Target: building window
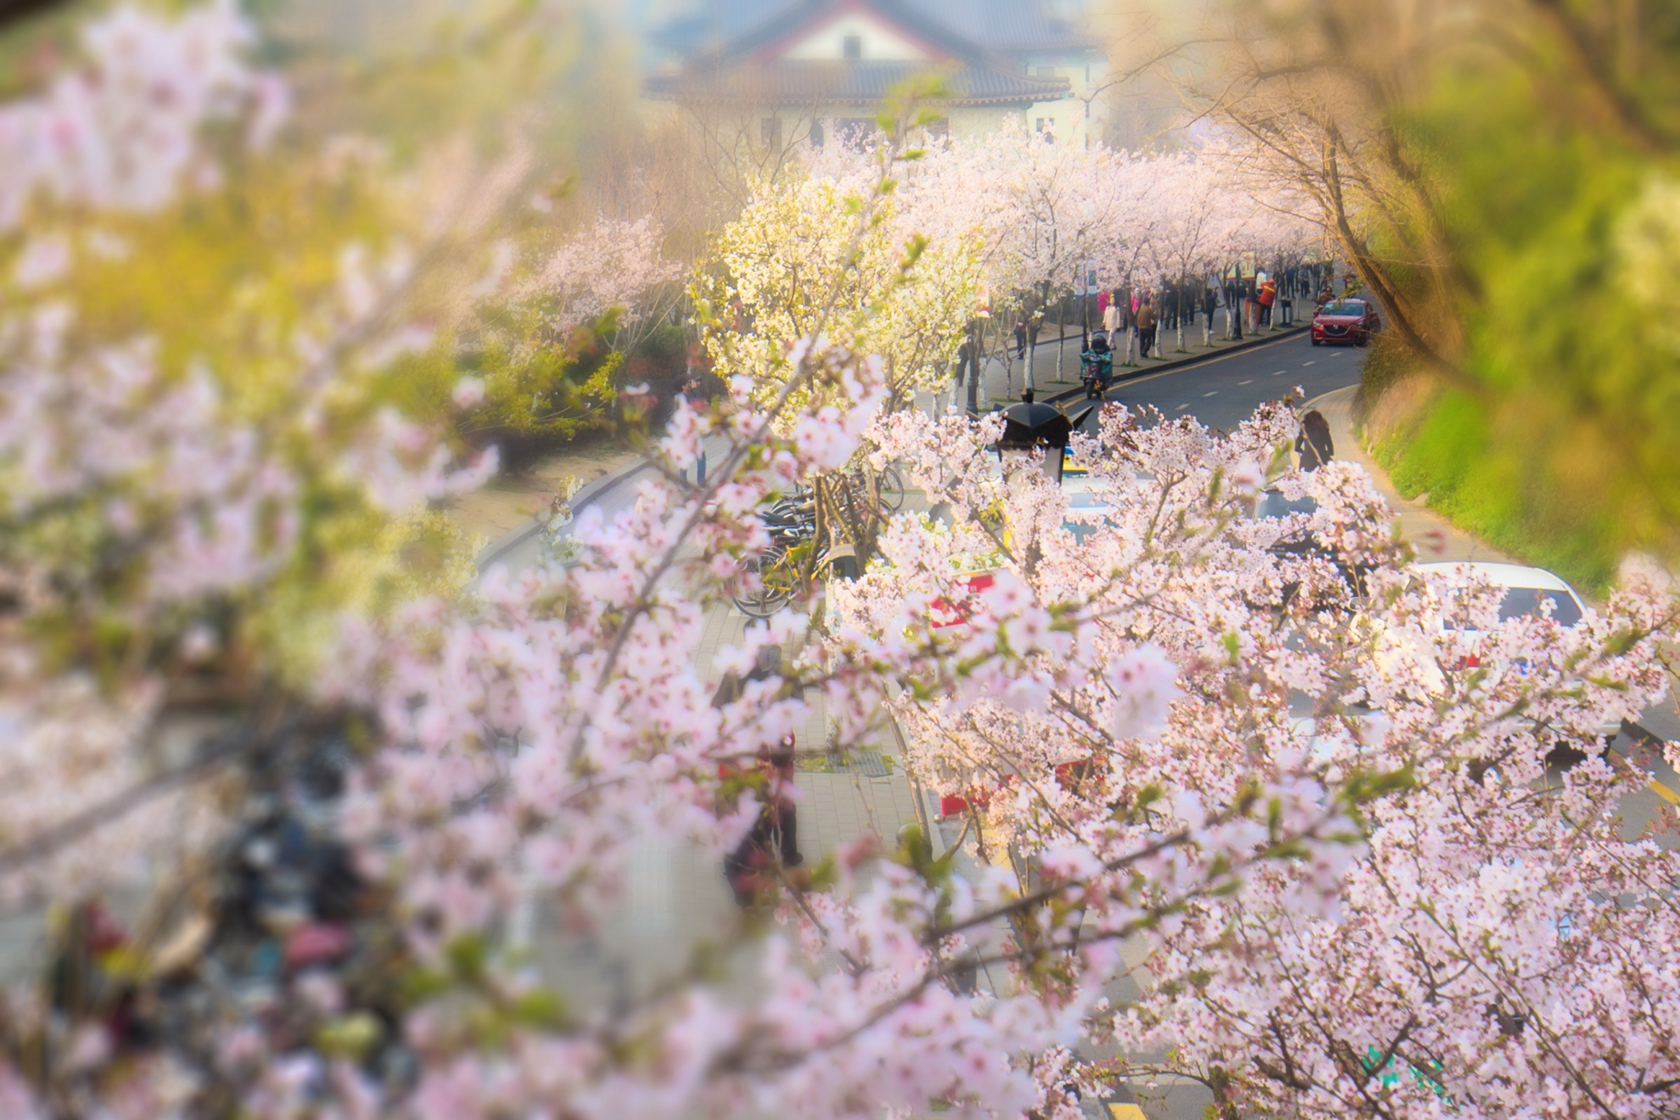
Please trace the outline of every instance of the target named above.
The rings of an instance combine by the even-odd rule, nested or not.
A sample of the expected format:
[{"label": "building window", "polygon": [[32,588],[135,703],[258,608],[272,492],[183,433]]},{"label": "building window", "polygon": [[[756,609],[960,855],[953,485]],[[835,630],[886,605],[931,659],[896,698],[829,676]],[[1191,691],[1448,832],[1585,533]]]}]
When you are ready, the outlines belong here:
[{"label": "building window", "polygon": [[825,138],[823,126],[820,121],[813,121],[809,127],[808,134],[808,141],[812,147],[819,148],[823,147]]},{"label": "building window", "polygon": [[1053,143],[1054,141],[1056,127],[1054,118],[1037,118],[1035,131],[1047,142]]},{"label": "building window", "polygon": [[842,41],[843,57],[847,59],[862,59],[862,37],[858,35],[845,35]]},{"label": "building window", "polygon": [[835,121],[835,137],[838,142],[850,147],[861,147],[871,141],[878,127],[876,121],[870,118],[848,118]]},{"label": "building window", "polygon": [[761,118],[761,142],[768,148],[780,148],[782,139],[782,123],[779,117]]}]

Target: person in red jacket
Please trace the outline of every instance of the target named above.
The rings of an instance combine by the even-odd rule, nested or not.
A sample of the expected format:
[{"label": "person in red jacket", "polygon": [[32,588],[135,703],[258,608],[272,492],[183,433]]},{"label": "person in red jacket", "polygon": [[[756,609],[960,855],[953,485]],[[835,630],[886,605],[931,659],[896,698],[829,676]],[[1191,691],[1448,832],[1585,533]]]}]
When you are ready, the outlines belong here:
[{"label": "person in red jacket", "polygon": [[1277,298],[1277,286],[1274,278],[1267,276],[1260,286],[1257,297],[1260,309],[1259,313],[1260,327],[1269,327],[1271,323],[1272,310]]}]

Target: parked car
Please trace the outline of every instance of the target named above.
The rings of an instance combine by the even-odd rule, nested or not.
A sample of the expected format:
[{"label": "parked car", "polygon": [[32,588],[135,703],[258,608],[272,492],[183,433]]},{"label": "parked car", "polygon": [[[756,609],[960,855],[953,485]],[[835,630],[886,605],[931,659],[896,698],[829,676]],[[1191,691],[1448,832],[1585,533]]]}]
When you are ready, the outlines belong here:
[{"label": "parked car", "polygon": [[1562,579],[1543,569],[1500,563],[1469,563],[1435,562],[1414,565],[1415,571],[1449,577],[1462,570],[1504,591],[1498,614],[1501,623],[1522,617],[1539,617],[1548,608],[1552,619],[1562,626],[1573,627],[1585,616],[1586,608],[1574,590]]},{"label": "parked car", "polygon": [[1361,299],[1337,299],[1317,307],[1311,326],[1311,341],[1314,346],[1330,343],[1349,343],[1359,346],[1366,346],[1372,335],[1380,329],[1380,322],[1375,309],[1369,301]]},{"label": "parked car", "polygon": [[[1510,564],[1437,562],[1414,565],[1412,570],[1422,576],[1452,579],[1461,572],[1504,592],[1492,630],[1502,629],[1504,623],[1523,617],[1548,617],[1560,627],[1574,627],[1586,617],[1587,607],[1566,581],[1543,569]],[[1442,670],[1458,673],[1505,667],[1486,663],[1479,638],[1483,631],[1447,625],[1442,630],[1453,633],[1459,652],[1451,662],[1439,666],[1427,663],[1428,653],[1420,650],[1411,654],[1424,662],[1425,678],[1431,680],[1431,692],[1441,689],[1446,683]],[[1585,758],[1587,754],[1569,747],[1557,747],[1547,759],[1549,764],[1566,766]],[[1598,728],[1598,736],[1606,747],[1620,731],[1620,721],[1605,719]],[[1396,645],[1379,646],[1378,657],[1399,657],[1403,651]]]}]

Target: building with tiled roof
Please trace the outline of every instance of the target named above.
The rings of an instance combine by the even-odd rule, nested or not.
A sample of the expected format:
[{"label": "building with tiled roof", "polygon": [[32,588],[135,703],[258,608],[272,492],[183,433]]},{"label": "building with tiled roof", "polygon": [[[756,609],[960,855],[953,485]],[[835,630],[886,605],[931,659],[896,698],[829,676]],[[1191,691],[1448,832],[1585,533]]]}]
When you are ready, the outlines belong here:
[{"label": "building with tiled roof", "polygon": [[710,114],[739,116],[738,130],[768,147],[827,143],[831,137],[869,128],[887,90],[920,72],[936,71],[946,76],[945,129],[959,135],[992,131],[1011,113],[1064,142],[1086,144],[1097,123],[1093,117],[1106,63],[1098,41],[1065,16],[1054,15],[1043,0],[696,0],[698,7],[656,28],[648,38],[664,55],[664,64],[645,80],[648,97]]}]

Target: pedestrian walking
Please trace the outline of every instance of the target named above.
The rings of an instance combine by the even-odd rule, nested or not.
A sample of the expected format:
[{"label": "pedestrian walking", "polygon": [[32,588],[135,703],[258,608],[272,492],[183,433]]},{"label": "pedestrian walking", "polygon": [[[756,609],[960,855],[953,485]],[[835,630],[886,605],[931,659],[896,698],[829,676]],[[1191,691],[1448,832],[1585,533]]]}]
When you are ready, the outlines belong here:
[{"label": "pedestrian walking", "polygon": [[[776,883],[777,868],[790,869],[803,865],[804,859],[797,842],[797,810],[792,793],[795,773],[795,738],[790,733],[777,746],[761,751],[753,765],[746,771],[726,762],[719,767],[720,777],[752,777],[762,786],[760,811],[751,830],[734,851],[724,858],[724,874],[738,905],[746,909],[765,899]],[[781,649],[772,645],[761,650],[754,667],[743,679],[732,673],[726,674],[713,699],[714,708],[740,700],[746,683],[770,680],[781,672]]]},{"label": "pedestrian walking", "polygon": [[1277,285],[1274,278],[1267,276],[1260,284],[1257,300],[1259,307],[1260,327],[1268,327],[1272,326],[1272,310],[1277,298]]},{"label": "pedestrian walking", "polygon": [[1330,461],[1334,454],[1333,441],[1327,420],[1318,409],[1311,409],[1301,417],[1301,430],[1296,441],[1295,449],[1299,457],[1299,468],[1303,471],[1314,471]]},{"label": "pedestrian walking", "polygon": [[761,809],[746,837],[725,860],[725,875],[738,906],[744,909],[754,906],[773,895],[778,871],[799,867],[805,862],[797,841],[797,810],[792,793],[794,779],[795,737],[790,734],[776,747],[761,753],[753,773],[763,784]]},{"label": "pedestrian walking", "polygon": [[954,378],[954,390],[959,391],[963,386],[965,375],[969,365],[971,341],[966,331],[963,339],[959,344],[956,357],[956,366]]},{"label": "pedestrian walking", "polygon": [[[692,399],[697,403],[702,403],[699,379],[691,374],[684,384],[674,400],[679,408]],[[699,452],[695,460],[696,485],[704,487],[707,470],[707,457],[702,435]],[[680,470],[680,477],[686,486],[688,480],[688,468],[683,466]]]},{"label": "pedestrian walking", "polygon": [[1013,338],[1017,360],[1024,360],[1027,346],[1027,330],[1024,322],[1018,321],[1013,329]]},{"label": "pedestrian walking", "polygon": [[1156,312],[1152,301],[1147,296],[1141,304],[1137,313],[1136,320],[1139,335],[1140,355],[1146,358],[1150,356],[1155,344],[1156,334]]},{"label": "pedestrian walking", "polygon": [[1111,349],[1114,344],[1118,333],[1124,325],[1122,312],[1118,301],[1110,299],[1103,311],[1102,318],[1103,329],[1109,334]]}]

